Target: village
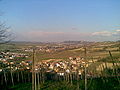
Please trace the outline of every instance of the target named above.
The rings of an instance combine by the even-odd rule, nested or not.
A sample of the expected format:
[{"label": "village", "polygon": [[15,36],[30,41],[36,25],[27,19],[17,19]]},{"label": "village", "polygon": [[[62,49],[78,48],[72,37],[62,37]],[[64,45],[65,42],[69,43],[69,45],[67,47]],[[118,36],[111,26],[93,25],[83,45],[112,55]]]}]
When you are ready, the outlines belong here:
[{"label": "village", "polygon": [[[47,83],[47,81],[58,81],[56,82],[64,81],[70,83],[70,85],[74,84],[74,80],[78,82],[86,79],[86,80],[103,77],[111,77],[111,74],[107,73],[106,74],[105,70],[111,70],[109,71],[116,69],[115,74],[112,74],[113,76],[117,74],[118,76],[119,74],[119,70],[117,69],[120,65],[119,60],[120,62],[119,51],[117,45],[120,43],[116,42],[104,42],[100,43],[92,43],[88,45],[84,46],[84,44],[69,44],[62,44],[64,43],[58,44],[40,44],[32,45],[30,44],[26,46],[27,45],[16,46],[14,49],[10,50],[2,50],[0,53],[0,75],[1,85],[4,88],[3,84],[13,86],[20,83],[30,83],[34,80],[34,84],[35,84],[37,88],[43,88],[38,86],[45,83]],[[115,57],[115,59],[108,56],[110,55],[114,55],[111,57]],[[115,61],[114,63],[110,60],[114,59]],[[108,50],[109,52],[106,51]],[[106,60],[108,61],[103,61]]]},{"label": "village", "polygon": [[[34,70],[38,72],[39,69],[39,72],[41,68],[45,68],[45,72],[54,72],[59,75],[65,75],[65,73],[79,73],[79,75],[83,75],[81,74],[84,73],[84,69],[87,68],[89,69],[89,66],[91,66],[91,64],[98,63],[99,59],[99,57],[92,59],[94,58],[87,58],[86,56],[81,54],[81,57],[80,55],[76,56],[73,53],[73,56],[65,55],[69,57],[65,58],[49,58],[45,58],[41,60],[42,59],[38,56],[43,53],[42,52],[48,53],[48,54],[48,56],[54,54],[59,53],[59,51],[63,52],[66,51],[70,51],[74,53],[77,50],[82,50],[83,54],[84,54],[84,49],[86,49],[82,46],[85,44],[81,43],[83,44],[77,42],[77,45],[76,42],[68,43],[68,42],[66,43],[54,43],[47,44],[45,43],[40,45],[36,45],[35,50],[39,53],[35,59],[34,62],[35,62],[34,69]],[[26,46],[18,49],[16,47],[16,49],[20,51],[16,52],[0,52],[0,72],[4,71],[5,70],[9,70],[9,72],[12,68],[12,71],[21,70],[19,69],[26,70],[30,70],[28,71],[32,72],[33,52],[33,46],[28,45],[26,48]],[[98,43],[85,42],[86,44],[89,43],[89,44],[88,48],[90,45],[94,48],[100,44]],[[100,66],[101,64],[98,65],[98,66],[93,69],[100,71]],[[107,43],[103,43],[103,46],[99,46],[101,52],[101,47],[105,48],[104,44],[107,45],[105,44]],[[88,75],[93,73],[92,70],[88,70],[91,72],[87,72]],[[110,43],[107,46],[111,45],[115,45]],[[60,57],[64,57],[65,54],[64,54]],[[111,64],[109,68],[112,68],[112,66]],[[19,53],[22,51],[24,53]],[[49,53],[53,53],[51,54],[49,54]],[[99,48],[98,49],[99,51]]]},{"label": "village", "polygon": [[[88,61],[83,59],[85,58],[81,57],[75,57],[77,58],[73,57],[75,58],[71,57],[67,57],[69,58],[67,60],[61,59],[54,59],[42,60],[38,62],[36,62],[34,68],[35,72],[37,72],[41,70],[41,68],[43,68],[46,70],[43,72],[50,72],[48,73],[54,72],[58,75],[62,76],[66,73],[79,73],[80,76],[83,73],[84,69],[84,67],[88,67],[90,63],[95,62],[91,60],[90,62],[90,60]],[[20,53],[6,52],[1,52],[0,57],[0,73],[3,72],[7,72],[12,70],[12,72],[14,72],[20,70],[30,70],[28,71],[32,72],[32,60],[24,60],[29,57],[27,54]]]},{"label": "village", "polygon": [[0,72],[5,71],[3,70],[8,71],[10,71],[12,68],[12,71],[23,69],[23,67],[27,69],[30,69],[29,65],[31,65],[29,64],[33,62],[28,62],[24,60],[29,57],[28,56],[28,55],[21,53],[6,52],[1,52],[0,55]]},{"label": "village", "polygon": [[[82,76],[80,75],[84,74],[84,69],[88,67],[91,63],[95,62],[97,61],[89,60],[89,61],[82,57],[68,57],[68,59],[67,60],[61,59],[54,59],[42,60],[38,62],[35,62],[34,69],[34,71],[35,73],[40,72],[44,72],[42,71],[43,69],[45,74],[46,73],[52,74],[53,73],[59,76],[64,76],[68,74],[74,75],[77,76],[77,75]],[[29,57],[28,55],[21,53],[17,53],[5,52],[1,52],[0,65],[0,73],[4,72],[5,73],[13,71],[11,72],[13,73],[17,71],[26,71],[26,70],[30,72],[32,72],[32,60],[24,60]],[[92,75],[92,72],[88,72],[87,74],[89,77],[91,73]]]}]

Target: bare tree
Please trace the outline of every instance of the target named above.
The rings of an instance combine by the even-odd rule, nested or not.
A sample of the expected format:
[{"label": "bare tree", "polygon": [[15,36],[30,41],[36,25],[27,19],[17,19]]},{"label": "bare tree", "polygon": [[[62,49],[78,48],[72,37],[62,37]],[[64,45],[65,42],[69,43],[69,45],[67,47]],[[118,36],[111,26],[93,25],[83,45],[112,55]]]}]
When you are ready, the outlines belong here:
[{"label": "bare tree", "polygon": [[[0,44],[4,44],[9,42],[10,40],[11,42],[10,38],[11,34],[9,33],[10,29],[10,27],[8,27],[5,23],[0,20]],[[0,18],[3,14],[0,10]],[[0,0],[1,3],[2,0]]]},{"label": "bare tree", "polygon": [[11,34],[9,32],[10,27],[7,27],[5,23],[1,23],[0,21],[0,44],[4,44],[10,42],[11,41],[10,38]]}]

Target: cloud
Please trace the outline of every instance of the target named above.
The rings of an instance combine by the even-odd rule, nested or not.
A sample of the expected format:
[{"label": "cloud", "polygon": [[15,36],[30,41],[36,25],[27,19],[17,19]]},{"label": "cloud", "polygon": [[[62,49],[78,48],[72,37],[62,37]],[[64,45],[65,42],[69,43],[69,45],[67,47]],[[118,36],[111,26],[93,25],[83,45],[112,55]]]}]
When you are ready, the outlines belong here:
[{"label": "cloud", "polygon": [[118,36],[120,34],[120,30],[116,30],[112,32],[108,31],[106,31],[96,32],[92,33],[93,36],[107,36],[105,37],[114,36]]},{"label": "cloud", "polygon": [[[44,36],[45,37],[55,35],[59,35],[57,34],[61,35],[59,34],[65,34],[62,32],[50,32],[38,31],[28,31],[30,32],[26,32],[25,35],[32,37],[43,37]],[[23,33],[23,35],[24,35],[24,34]]]},{"label": "cloud", "polygon": [[73,40],[88,40],[87,36],[88,37],[91,35],[89,33],[85,33],[75,32],[53,32],[39,31],[28,31],[30,32],[25,32],[18,35],[18,39],[17,40],[19,39],[20,40],[35,41],[58,41]]},{"label": "cloud", "polygon": [[120,30],[115,30],[118,32],[120,32]]},{"label": "cloud", "polygon": [[42,42],[47,41],[53,41],[51,42],[59,41],[74,40],[79,40],[77,41],[81,40],[94,41],[103,41],[112,40],[116,40],[116,37],[120,36],[119,35],[120,30],[116,30],[109,32],[111,31],[103,31],[91,33],[82,33],[73,31],[71,32],[50,32],[46,31],[32,30],[33,31],[19,33],[17,36],[16,40],[23,41],[38,41]]},{"label": "cloud", "polygon": [[91,34],[94,36],[110,36],[114,33],[107,31],[102,31],[100,32],[95,32]]}]

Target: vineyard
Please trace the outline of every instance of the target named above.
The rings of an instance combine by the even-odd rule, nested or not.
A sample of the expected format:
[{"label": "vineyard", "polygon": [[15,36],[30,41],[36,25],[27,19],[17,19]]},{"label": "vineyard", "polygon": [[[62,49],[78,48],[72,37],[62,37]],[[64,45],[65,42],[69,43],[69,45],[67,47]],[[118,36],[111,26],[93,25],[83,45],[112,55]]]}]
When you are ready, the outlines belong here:
[{"label": "vineyard", "polygon": [[[74,57],[56,59],[57,58],[44,60],[39,60],[40,57],[39,54],[42,53],[35,49],[29,54],[15,53],[9,53],[10,56],[14,55],[15,56],[20,56],[18,57],[13,59],[9,58],[8,60],[2,59],[1,58],[0,67],[0,89],[3,90],[107,90],[105,89],[114,90],[119,90],[120,88],[120,55],[119,50],[113,50],[117,48],[114,44],[115,47],[112,47],[112,49],[107,50],[101,50],[101,46],[100,47],[97,51],[94,47],[91,51],[89,47],[83,47],[79,49],[68,50],[68,51],[68,53],[76,52],[82,53],[81,54],[81,58],[80,56],[76,57],[76,53],[75,53],[75,57],[74,54],[72,54]],[[100,55],[102,54],[98,54],[95,58],[95,55],[91,56],[90,52],[99,53],[105,53],[105,51],[106,51],[107,55],[105,54],[101,56]],[[8,53],[0,53],[5,57],[7,57]],[[64,52],[58,52],[58,56],[59,54],[60,53],[66,53],[67,51],[62,51]],[[30,57],[32,61],[27,60],[29,59]],[[105,47],[102,47],[103,48],[105,49]],[[49,53],[45,54],[48,55],[48,54]]]}]

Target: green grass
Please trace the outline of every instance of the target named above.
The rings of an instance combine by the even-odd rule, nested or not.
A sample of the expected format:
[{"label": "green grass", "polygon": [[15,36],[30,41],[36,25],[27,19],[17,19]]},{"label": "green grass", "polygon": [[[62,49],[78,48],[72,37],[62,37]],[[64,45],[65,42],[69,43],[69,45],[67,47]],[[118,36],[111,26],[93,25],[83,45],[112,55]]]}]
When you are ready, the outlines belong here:
[{"label": "green grass", "polygon": [[31,83],[21,84],[23,83],[16,85],[8,88],[11,90],[32,90],[32,84]]},{"label": "green grass", "polygon": [[[108,78],[102,77],[100,78],[88,79],[87,82],[88,82],[87,85],[88,90],[107,90],[105,89],[110,90],[118,90],[120,89],[120,85],[117,79],[118,78]],[[79,82],[75,81],[74,80],[72,84],[68,82],[62,81],[47,81],[43,84],[40,85],[40,89],[38,90],[75,90],[79,87],[80,90],[84,90],[84,82],[83,80],[79,80]],[[26,84],[20,84],[10,88],[12,90],[31,90],[31,88],[32,88],[30,83]]]}]

